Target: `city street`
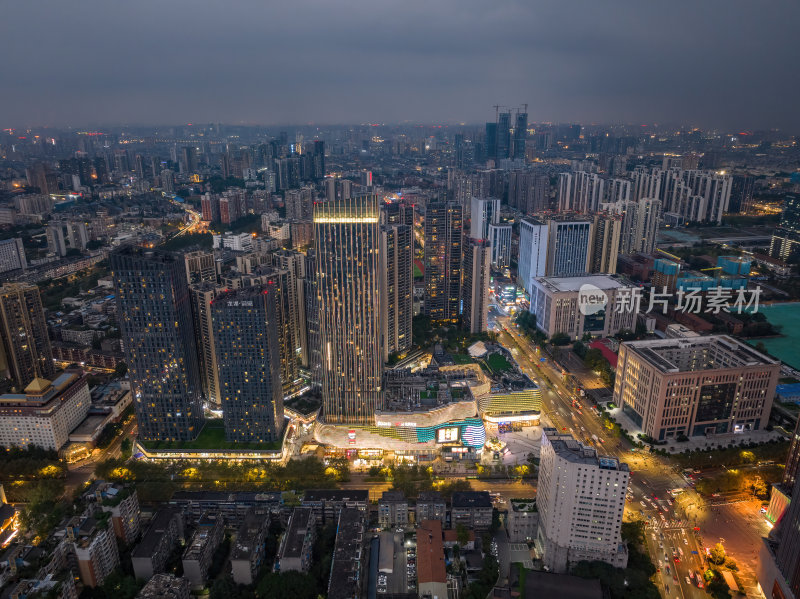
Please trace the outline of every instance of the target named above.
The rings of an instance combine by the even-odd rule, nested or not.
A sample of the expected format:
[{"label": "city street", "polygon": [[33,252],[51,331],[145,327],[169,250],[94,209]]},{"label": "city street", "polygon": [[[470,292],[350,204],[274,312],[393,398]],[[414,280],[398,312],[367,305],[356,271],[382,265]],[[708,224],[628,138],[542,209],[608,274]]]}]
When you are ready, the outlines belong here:
[{"label": "city street", "polygon": [[[510,318],[496,315],[494,319],[501,344],[509,350],[521,369],[542,388],[543,408],[542,423],[571,434],[586,444],[595,446],[600,453],[615,457],[628,464],[631,470],[630,493],[627,508],[627,516],[647,520],[647,542],[649,551],[658,568],[661,589],[665,596],[700,597],[704,595],[695,582],[696,572],[702,569],[705,550],[722,541],[728,553],[740,566],[739,575],[749,595],[755,592],[754,560],[762,538],[769,530],[760,513],[760,502],[748,501],[711,506],[690,488],[675,466],[665,458],[631,448],[626,439],[613,437],[592,409],[589,400],[572,393],[564,384],[561,371],[555,368],[552,359],[541,352],[518,329]],[[532,433],[507,433],[499,437],[508,444],[512,462],[524,453],[535,450]],[[584,388],[593,388],[599,381],[594,373],[576,368],[575,372]],[[673,489],[685,489],[685,494],[680,502],[673,501],[669,492]],[[563,366],[573,366],[574,359]]]}]

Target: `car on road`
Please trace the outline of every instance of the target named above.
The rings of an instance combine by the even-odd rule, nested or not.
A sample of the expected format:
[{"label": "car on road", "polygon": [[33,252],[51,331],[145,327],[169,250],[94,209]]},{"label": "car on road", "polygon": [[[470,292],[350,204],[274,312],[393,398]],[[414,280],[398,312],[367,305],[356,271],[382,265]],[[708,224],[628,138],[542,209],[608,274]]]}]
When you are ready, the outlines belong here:
[{"label": "car on road", "polygon": [[692,584],[690,579],[687,575],[687,577],[685,577],[685,581],[687,585],[691,585]]}]

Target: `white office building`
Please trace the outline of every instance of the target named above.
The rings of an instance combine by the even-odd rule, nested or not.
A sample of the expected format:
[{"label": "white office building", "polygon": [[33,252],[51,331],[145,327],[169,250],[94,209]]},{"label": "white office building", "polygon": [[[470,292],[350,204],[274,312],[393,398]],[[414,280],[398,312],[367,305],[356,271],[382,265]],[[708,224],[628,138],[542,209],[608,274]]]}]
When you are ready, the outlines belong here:
[{"label": "white office building", "polygon": [[25,388],[24,393],[11,393],[0,395],[0,445],[7,447],[15,446],[23,448],[33,445],[57,451],[67,442],[69,435],[87,416],[91,403],[91,398],[88,386],[88,377],[81,372],[67,371],[51,381],[37,377]]},{"label": "white office building", "polygon": [[627,547],[622,541],[620,533],[630,472],[628,466],[615,458],[599,455],[595,449],[583,445],[569,435],[562,435],[554,428],[545,428],[542,433],[537,499],[539,522],[535,543],[546,568],[553,572],[567,572],[570,566],[580,561],[603,561],[619,568],[626,567],[628,558]]},{"label": "white office building", "polygon": [[621,294],[630,294],[635,286],[628,280],[618,275],[588,275],[579,277],[537,277],[532,280],[530,298],[530,311],[535,314],[537,327],[550,338],[557,333],[565,333],[572,339],[581,339],[586,332],[598,337],[604,337],[616,334],[622,329],[635,330],[636,310],[619,309],[623,307]]},{"label": "white office building", "polygon": [[547,276],[565,277],[582,275],[588,272],[591,254],[592,222],[588,220],[560,220],[550,219],[545,222],[532,219],[522,219],[520,230],[520,244],[518,268],[520,282],[530,295],[533,288],[533,278]]}]

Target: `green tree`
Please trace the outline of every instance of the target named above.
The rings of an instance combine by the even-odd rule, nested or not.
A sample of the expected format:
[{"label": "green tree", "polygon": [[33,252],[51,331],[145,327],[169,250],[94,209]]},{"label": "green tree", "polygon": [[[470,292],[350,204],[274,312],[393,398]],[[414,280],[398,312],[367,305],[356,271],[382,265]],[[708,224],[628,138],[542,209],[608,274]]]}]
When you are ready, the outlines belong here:
[{"label": "green tree", "polygon": [[110,573],[101,586],[104,596],[109,597],[113,597],[116,599],[134,599],[144,585],[139,582],[133,576],[125,575],[119,568]]},{"label": "green tree", "polygon": [[717,543],[710,551],[709,560],[716,565],[720,565],[724,564],[726,557],[726,553],[724,547],[721,543]]},{"label": "green tree", "polygon": [[556,346],[563,346],[567,345],[570,341],[570,337],[566,333],[560,332],[556,332],[550,339],[550,343]]},{"label": "green tree", "polygon": [[469,541],[469,531],[464,525],[459,523],[456,527],[457,541],[460,546],[466,546]]},{"label": "green tree", "polygon": [[280,573],[270,572],[260,579],[256,587],[256,597],[266,599],[273,599],[279,597],[290,597],[293,599],[317,599],[319,592],[317,581],[311,576],[295,571],[289,571]]}]

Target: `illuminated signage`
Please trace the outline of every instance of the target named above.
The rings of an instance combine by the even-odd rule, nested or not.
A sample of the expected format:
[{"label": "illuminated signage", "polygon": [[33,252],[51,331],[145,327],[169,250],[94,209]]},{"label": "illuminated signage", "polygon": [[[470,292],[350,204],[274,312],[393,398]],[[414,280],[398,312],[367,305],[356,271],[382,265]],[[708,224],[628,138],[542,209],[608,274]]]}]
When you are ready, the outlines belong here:
[{"label": "illuminated signage", "polygon": [[437,430],[437,442],[442,443],[450,442],[454,442],[459,440],[459,427],[448,427],[446,428],[441,428]]},{"label": "illuminated signage", "polygon": [[388,421],[376,421],[376,425],[379,427],[393,428],[406,427],[416,428],[417,424],[414,422],[402,422],[398,421],[394,422]]}]

